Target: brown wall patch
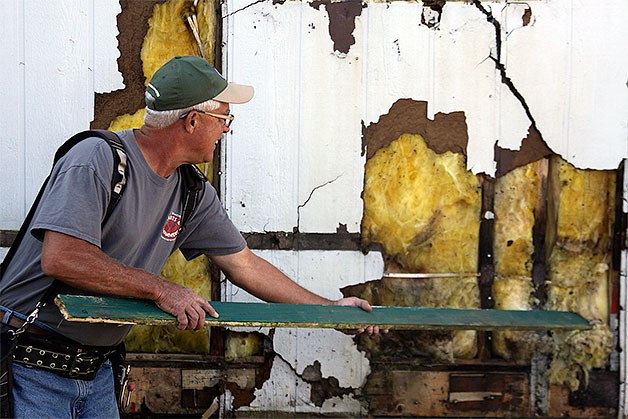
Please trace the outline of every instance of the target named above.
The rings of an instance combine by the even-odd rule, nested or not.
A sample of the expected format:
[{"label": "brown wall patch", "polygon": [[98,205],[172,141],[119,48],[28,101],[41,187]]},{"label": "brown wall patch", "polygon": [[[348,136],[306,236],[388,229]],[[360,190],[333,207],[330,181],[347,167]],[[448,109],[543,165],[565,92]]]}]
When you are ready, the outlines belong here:
[{"label": "brown wall patch", "polygon": [[500,177],[513,170],[554,154],[542,138],[537,130],[531,125],[526,138],[522,142],[519,150],[512,150],[501,148],[496,144],[494,148],[494,154],[497,165],[495,177]]},{"label": "brown wall patch", "polygon": [[331,0],[316,0],[309,4],[312,7],[320,11],[320,5],[324,5],[329,17],[329,34],[334,43],[334,50],[343,53],[348,53],[350,48],[355,42],[355,37],[352,35],[355,28],[355,18],[361,14],[361,9],[367,6],[359,0],[352,0],[337,2],[331,2]]},{"label": "brown wall patch", "polygon": [[144,97],[145,83],[140,52],[148,29],[148,20],[152,14],[155,5],[166,0],[146,0],[142,1],[120,0],[121,12],[117,17],[117,23],[119,34],[117,38],[120,52],[120,56],[117,61],[119,69],[123,77],[125,89],[95,95],[94,118],[91,124],[92,129],[107,129],[113,119],[120,115],[128,113],[133,114],[139,109],[144,107]]},{"label": "brown wall patch", "polygon": [[410,134],[419,134],[424,138],[429,148],[439,154],[450,151],[466,155],[468,139],[466,120],[464,112],[440,113],[436,114],[433,121],[427,118],[427,102],[408,99],[399,99],[392,106],[387,114],[381,116],[378,122],[370,124],[364,131],[363,138],[363,155],[365,151],[369,160],[379,149],[385,147],[405,133]]}]

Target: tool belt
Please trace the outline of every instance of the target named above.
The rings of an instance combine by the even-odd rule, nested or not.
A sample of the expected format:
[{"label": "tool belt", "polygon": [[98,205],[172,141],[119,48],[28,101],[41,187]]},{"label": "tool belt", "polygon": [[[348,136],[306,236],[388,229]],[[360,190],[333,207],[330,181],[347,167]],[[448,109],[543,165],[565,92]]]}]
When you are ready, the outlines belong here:
[{"label": "tool belt", "polygon": [[111,354],[115,352],[117,347],[99,347],[82,345],[56,334],[50,333],[46,337],[26,331],[20,339],[12,355],[12,362],[31,367],[39,368],[53,372],[61,376],[74,379],[91,380],[95,378],[96,374]]}]

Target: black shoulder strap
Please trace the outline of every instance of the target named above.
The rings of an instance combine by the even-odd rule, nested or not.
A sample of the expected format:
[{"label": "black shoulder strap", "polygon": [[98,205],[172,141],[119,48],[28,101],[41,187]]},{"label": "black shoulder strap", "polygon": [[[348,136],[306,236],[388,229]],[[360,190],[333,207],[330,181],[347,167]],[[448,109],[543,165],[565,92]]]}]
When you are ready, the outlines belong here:
[{"label": "black shoulder strap", "polygon": [[190,217],[196,208],[198,197],[207,179],[205,175],[194,164],[184,164],[178,168],[181,178],[184,191],[182,195],[183,205],[183,209],[181,219],[181,228],[184,228],[186,222]]},{"label": "black shoulder strap", "polygon": [[[55,154],[53,162],[53,166],[73,147],[78,143],[86,138],[95,137],[104,139],[111,147],[113,152],[114,164],[112,180],[112,195],[104,218],[102,224],[106,222],[121,196],[126,184],[126,172],[127,158],[123,144],[117,134],[109,131],[101,130],[87,130],[79,133],[70,138],[59,148]],[[0,279],[8,266],[25,235],[50,178],[50,174],[43,183],[17,235],[0,266]]]}]

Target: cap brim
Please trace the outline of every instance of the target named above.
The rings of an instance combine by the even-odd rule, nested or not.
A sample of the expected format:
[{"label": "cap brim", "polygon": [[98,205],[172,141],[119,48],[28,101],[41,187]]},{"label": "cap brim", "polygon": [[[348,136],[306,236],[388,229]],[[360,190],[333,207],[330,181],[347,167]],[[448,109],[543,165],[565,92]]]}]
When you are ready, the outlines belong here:
[{"label": "cap brim", "polygon": [[252,86],[233,83],[228,83],[227,87],[221,92],[216,96],[212,99],[214,100],[227,103],[240,104],[245,103],[251,100],[254,94],[254,89]]}]

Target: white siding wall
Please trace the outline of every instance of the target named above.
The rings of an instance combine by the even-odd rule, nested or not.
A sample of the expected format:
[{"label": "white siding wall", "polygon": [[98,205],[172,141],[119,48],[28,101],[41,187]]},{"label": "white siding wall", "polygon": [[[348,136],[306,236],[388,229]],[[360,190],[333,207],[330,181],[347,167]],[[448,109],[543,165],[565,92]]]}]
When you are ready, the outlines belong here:
[{"label": "white siding wall", "polygon": [[[489,53],[496,57],[495,29],[475,5],[461,2],[446,2],[438,30],[421,25],[421,3],[400,2],[368,4],[356,19],[355,42],[347,55],[334,53],[328,30],[329,19],[323,5],[318,10],[303,2],[287,2],[281,5],[261,1],[226,18],[227,68],[229,79],[255,84],[256,96],[250,104],[235,107],[239,120],[227,142],[227,196],[232,218],[245,231],[291,230],[298,225],[301,232],[334,232],[340,222],[353,232],[360,231],[364,158],[361,154],[361,123],[375,123],[400,97],[427,101],[429,118],[438,112],[464,111],[469,131],[468,166],[474,173],[494,174],[493,148],[496,141],[501,147],[518,149],[531,124],[522,105],[502,82]],[[548,146],[578,167],[614,170],[628,153],[628,92],[626,81],[628,28],[622,22],[628,15],[628,3],[622,0],[607,1],[603,6],[585,1],[554,0],[528,3],[532,10],[532,22],[522,27],[523,5],[500,2],[483,3],[502,24],[502,60],[515,86],[523,96]],[[227,10],[238,10],[249,4],[246,0],[230,0]]]},{"label": "white siding wall", "polygon": [[[94,93],[122,88],[121,77],[117,70],[116,16],[121,8],[116,0],[67,0],[56,2],[41,0],[3,0],[0,4],[0,51],[3,58],[0,71],[0,175],[3,180],[0,184],[0,229],[17,229],[36,195],[43,180],[50,171],[53,153],[62,142],[76,132],[88,128],[93,117]],[[94,69],[96,63],[100,63],[103,68]]]}]

